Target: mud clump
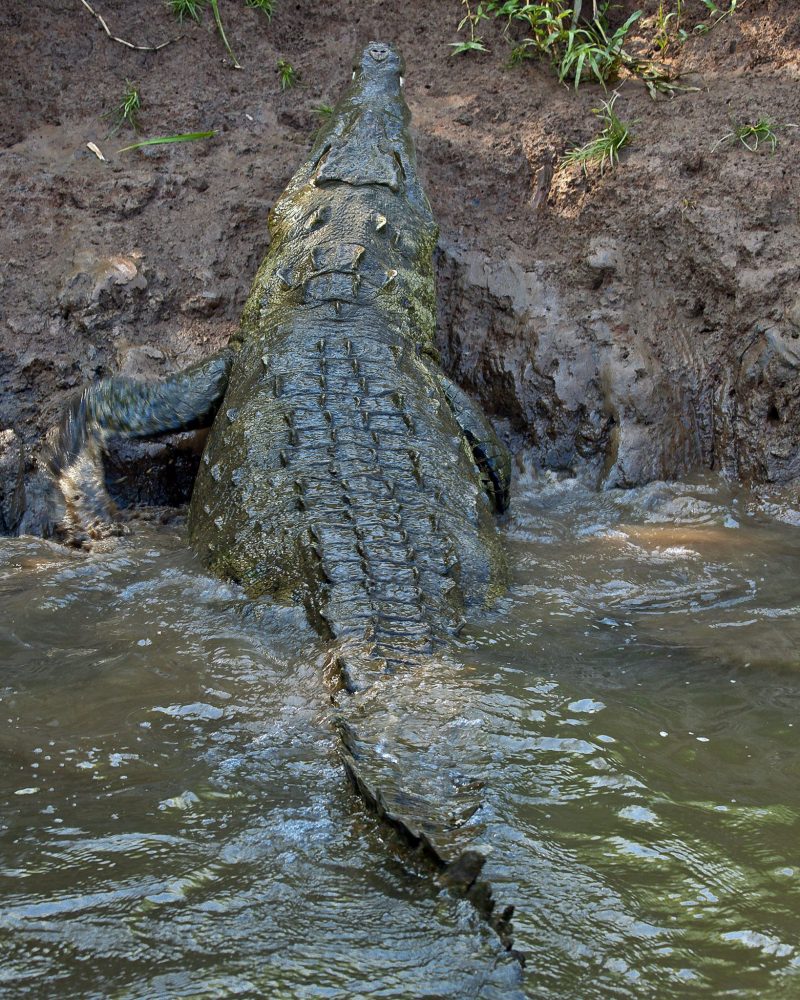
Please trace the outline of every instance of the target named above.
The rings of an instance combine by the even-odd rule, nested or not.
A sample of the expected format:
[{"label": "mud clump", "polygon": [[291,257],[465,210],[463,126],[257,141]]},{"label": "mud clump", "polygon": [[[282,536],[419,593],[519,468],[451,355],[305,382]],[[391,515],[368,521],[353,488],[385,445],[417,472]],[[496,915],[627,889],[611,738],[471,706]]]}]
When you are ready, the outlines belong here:
[{"label": "mud clump", "polygon": [[[3,482],[1,531],[21,530],[19,479],[32,477],[44,434],[69,395],[85,383],[120,371],[149,378],[175,371],[220,347],[232,333],[267,243],[267,212],[310,145],[319,107],[339,91],[353,52],[371,36],[394,40],[403,52],[423,180],[441,228],[439,346],[448,370],[500,420],[511,441],[545,467],[568,470],[603,488],[624,487],[713,468],[750,483],[786,484],[800,476],[800,257],[800,129],[782,129],[775,154],[717,142],[734,120],[795,123],[800,34],[793,0],[753,0],[708,32],[669,48],[665,61],[701,90],[654,103],[640,82],[623,80],[615,110],[636,127],[617,170],[585,175],[558,165],[562,152],[594,135],[597,87],[563,88],[545,63],[530,62],[510,72],[500,23],[485,22],[487,54],[451,59],[459,5],[411,2],[396,10],[343,0],[322,31],[317,13],[300,5],[280,7],[270,25],[255,11],[231,4],[225,26],[245,70],[234,73],[212,34],[187,24],[180,40],[155,53],[133,52],[108,38],[84,8],[48,12],[17,4],[0,10],[5,55],[0,170],[4,193],[0,239],[0,420]],[[179,439],[132,445],[109,464],[119,502],[179,502],[189,490],[198,444]],[[214,128],[213,140],[118,154],[123,138],[108,140],[102,113],[114,106],[128,79],[142,94],[141,126],[147,136]],[[143,26],[134,9],[108,0],[101,11],[117,35],[155,45],[176,32],[166,7]],[[304,85],[282,93],[274,67],[281,56],[300,72]],[[645,47],[657,2],[646,2],[635,43]],[[91,140],[107,154],[103,163],[85,145]],[[634,7],[628,2],[614,16],[623,20]]]},{"label": "mud clump", "polygon": [[21,522],[25,508],[25,497],[24,480],[25,464],[23,448],[18,436],[13,430],[0,431],[0,534],[13,534]]}]

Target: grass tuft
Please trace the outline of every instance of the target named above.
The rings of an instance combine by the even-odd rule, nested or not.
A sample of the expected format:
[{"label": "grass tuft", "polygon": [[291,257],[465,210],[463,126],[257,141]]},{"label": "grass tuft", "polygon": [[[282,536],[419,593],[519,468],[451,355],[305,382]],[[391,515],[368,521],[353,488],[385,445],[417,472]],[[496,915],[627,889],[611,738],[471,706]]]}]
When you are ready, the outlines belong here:
[{"label": "grass tuft", "polygon": [[107,137],[111,137],[119,132],[121,128],[127,125],[135,131],[139,129],[138,115],[141,108],[141,101],[140,92],[134,84],[126,80],[124,93],[119,104],[103,114],[103,117],[111,119],[111,126]]},{"label": "grass tuft", "polygon": [[279,58],[276,65],[276,71],[279,76],[281,90],[284,91],[293,87],[297,84],[300,78],[299,74],[289,62],[283,58]]},{"label": "grass tuft", "polygon": [[615,91],[607,101],[602,101],[599,108],[593,109],[593,113],[605,124],[597,136],[584,145],[567,151],[561,159],[561,164],[565,166],[580,165],[586,175],[589,165],[599,165],[601,175],[607,166],[612,169],[617,165],[621,149],[632,142],[633,134],[629,125],[621,121],[613,109],[619,94]]},{"label": "grass tuft", "polygon": [[[219,35],[235,69],[243,69],[235,55],[226,35],[222,21],[217,0],[167,0],[167,5],[175,17],[181,22],[187,18],[200,22],[203,8],[207,5],[211,7],[213,16]],[[263,12],[269,21],[271,20],[275,9],[276,0],[245,0],[245,6]]]},{"label": "grass tuft", "polygon": [[592,79],[604,86],[617,77],[620,68],[628,58],[623,49],[623,44],[632,26],[642,15],[642,11],[635,11],[616,31],[611,32],[605,16],[609,3],[593,4],[593,15],[580,22],[581,0],[545,0],[531,4],[523,0],[483,0],[473,12],[466,0],[461,0],[467,7],[467,14],[459,25],[459,31],[469,25],[470,40],[459,44],[473,48],[484,45],[476,35],[476,26],[490,15],[505,19],[509,27],[514,23],[522,24],[527,34],[512,47],[511,62],[513,66],[534,55],[544,56],[551,61],[560,81],[572,81],[577,88],[584,80]]},{"label": "grass tuft", "polygon": [[776,130],[798,127],[792,124],[774,122],[767,117],[762,117],[753,123],[733,123],[731,131],[722,136],[712,147],[712,151],[716,151],[721,145],[740,143],[751,152],[756,152],[760,145],[769,145],[771,153],[775,152],[779,142]]},{"label": "grass tuft", "polygon": [[275,4],[276,0],[245,0],[245,5],[246,7],[258,10],[264,13],[268,20],[271,20],[274,13]]},{"label": "grass tuft", "polygon": [[[522,0],[481,0],[474,9],[468,0],[461,0],[467,12],[459,24],[459,30],[469,29],[470,39],[453,44],[454,53],[486,49],[476,31],[480,22],[491,16],[507,20],[507,33],[512,25],[523,26],[524,36],[513,41],[509,64],[516,66],[534,55],[550,60],[560,81],[573,84],[577,90],[583,82],[595,81],[604,88],[617,79],[622,69],[643,81],[651,97],[698,89],[676,84],[666,70],[650,60],[634,56],[624,48],[630,31],[643,14],[642,9],[632,12],[621,26],[612,31],[606,15],[612,6],[610,0],[593,0],[590,14],[586,0],[543,0],[533,3]],[[660,0],[656,21],[657,30],[654,45],[663,50],[669,42],[669,29],[678,26],[685,0],[675,0],[678,9],[669,12],[664,5],[670,0]],[[680,37],[688,37],[682,28]]]},{"label": "grass tuft", "polygon": [[207,0],[167,0],[167,5],[171,12],[181,23],[187,18],[195,21],[199,23],[201,19],[201,12]]},{"label": "grass tuft", "polygon": [[324,120],[330,117],[334,111],[334,107],[331,105],[326,103],[322,103],[312,108],[312,112]]},{"label": "grass tuft", "polygon": [[666,52],[673,40],[678,39],[682,44],[688,38],[688,34],[682,26],[684,0],[675,0],[675,9],[668,9],[669,0],[659,0],[659,5],[655,17],[655,24],[656,32],[652,42],[662,55]]}]

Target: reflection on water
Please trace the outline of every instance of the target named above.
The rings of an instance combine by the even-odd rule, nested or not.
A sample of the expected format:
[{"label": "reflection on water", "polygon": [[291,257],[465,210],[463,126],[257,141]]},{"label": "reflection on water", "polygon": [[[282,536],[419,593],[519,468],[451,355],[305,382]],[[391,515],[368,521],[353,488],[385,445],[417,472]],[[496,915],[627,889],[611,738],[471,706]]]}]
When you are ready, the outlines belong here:
[{"label": "reflection on water", "polygon": [[[12,997],[506,997],[502,970],[493,969],[494,942],[467,906],[441,892],[376,830],[346,786],[334,753],[319,665],[320,647],[296,611],[246,603],[238,591],[201,573],[179,530],[142,527],[127,548],[87,558],[32,539],[0,542],[0,995]],[[481,730],[488,794],[483,817],[493,849],[487,868],[501,899],[517,903],[517,945],[529,953],[526,995],[558,1000],[706,996],[786,998],[800,996],[800,782],[796,715],[800,692],[800,503],[792,496],[753,497],[712,481],[595,495],[573,483],[547,479],[521,484],[507,535],[516,580],[494,617],[472,628],[459,650],[475,700],[467,721]]]}]

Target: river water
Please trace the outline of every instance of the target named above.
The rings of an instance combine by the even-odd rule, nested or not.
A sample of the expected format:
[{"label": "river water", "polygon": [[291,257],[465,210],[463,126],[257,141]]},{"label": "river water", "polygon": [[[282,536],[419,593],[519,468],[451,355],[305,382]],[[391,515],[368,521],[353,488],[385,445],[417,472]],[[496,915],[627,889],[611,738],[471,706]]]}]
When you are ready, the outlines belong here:
[{"label": "river water", "polygon": [[[143,521],[124,547],[86,557],[37,539],[0,540],[0,995],[14,998],[67,997],[487,998],[507,995],[492,979],[496,942],[467,905],[452,898],[403,855],[359,806],[337,763],[319,665],[322,650],[297,611],[249,603],[237,589],[208,577],[188,550],[181,525],[158,527]],[[514,513],[504,531],[513,571],[512,587],[493,614],[465,635],[457,654],[469,679],[469,712],[486,779],[487,870],[503,903],[516,903],[516,946],[528,953],[524,995],[559,1000],[720,997],[776,1000],[800,996],[800,719],[800,498],[788,494],[757,497],[713,479],[595,495],[573,481],[546,477],[517,484]]]}]

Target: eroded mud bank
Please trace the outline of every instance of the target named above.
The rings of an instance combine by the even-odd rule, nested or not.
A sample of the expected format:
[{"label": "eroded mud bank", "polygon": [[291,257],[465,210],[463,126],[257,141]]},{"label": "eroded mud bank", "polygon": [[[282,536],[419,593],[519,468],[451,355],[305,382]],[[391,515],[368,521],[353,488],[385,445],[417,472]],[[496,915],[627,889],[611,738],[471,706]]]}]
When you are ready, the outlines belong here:
[{"label": "eroded mud bank", "polygon": [[[618,111],[635,124],[635,139],[618,170],[589,176],[552,167],[562,150],[594,134],[592,111],[603,93],[587,84],[577,93],[557,84],[547,66],[531,63],[511,73],[499,24],[485,26],[489,54],[455,61],[449,56],[459,5],[341,2],[323,18],[317,4],[280,4],[272,24],[232,3],[225,17],[244,71],[230,70],[210,23],[183,26],[181,39],[156,53],[133,52],[109,40],[85,10],[50,2],[0,11],[6,66],[0,175],[3,185],[0,297],[0,429],[11,430],[2,440],[4,531],[20,526],[20,473],[36,506],[36,454],[65,397],[83,383],[114,372],[151,378],[182,367],[219,346],[232,333],[267,239],[266,216],[320,121],[313,108],[336,97],[358,45],[372,35],[392,38],[406,53],[409,97],[427,189],[440,225],[440,344],[446,367],[499,418],[516,448],[530,448],[542,467],[573,471],[595,486],[628,486],[713,468],[749,483],[788,483],[800,475],[800,193],[800,130],[783,129],[775,155],[715,144],[734,119],[795,122],[800,26],[792,0],[751,0],[734,16],[667,54],[700,90],[655,103],[634,80],[621,83]],[[132,469],[110,471],[122,500],[173,503],[185,496],[198,442],[139,446]],[[211,141],[118,155],[101,114],[114,104],[128,78],[142,89],[142,129],[148,136],[205,127],[218,130]],[[117,34],[155,44],[177,32],[165,10],[142,20],[142,6],[107,0],[102,11]],[[275,63],[288,58],[302,75],[299,87],[281,93]],[[85,146],[91,139],[108,153],[102,163]]]}]

